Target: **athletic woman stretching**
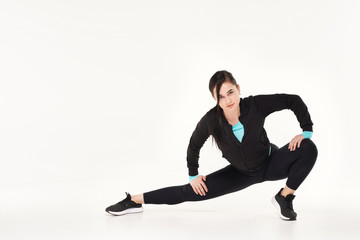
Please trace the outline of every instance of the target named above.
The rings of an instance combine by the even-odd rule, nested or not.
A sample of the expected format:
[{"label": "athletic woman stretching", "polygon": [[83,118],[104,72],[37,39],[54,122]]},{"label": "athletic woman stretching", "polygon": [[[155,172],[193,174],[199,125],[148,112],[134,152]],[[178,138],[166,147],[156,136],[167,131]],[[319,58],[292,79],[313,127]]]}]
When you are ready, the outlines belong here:
[{"label": "athletic woman stretching", "polygon": [[[187,166],[189,170],[189,184],[168,187],[132,196],[126,192],[127,198],[107,208],[106,212],[115,215],[120,215],[139,212],[143,211],[142,204],[177,204],[187,201],[202,201],[241,190],[253,184],[287,178],[286,184],[272,199],[272,203],[277,209],[281,218],[285,220],[296,220],[297,215],[293,208],[294,193],[305,179],[315,164],[318,152],[316,147],[311,139],[312,133],[312,122],[306,105],[298,95],[280,94],[251,96],[244,98],[240,98],[240,88],[232,74],[226,71],[218,71],[210,78],[209,89],[217,104],[201,118],[191,136],[187,151]],[[295,136],[289,143],[280,148],[270,142],[263,126],[266,117],[271,113],[285,109],[292,109],[304,133]],[[206,176],[198,174],[198,162],[200,149],[211,134],[218,147],[222,152],[222,156],[229,161],[229,165]]]}]

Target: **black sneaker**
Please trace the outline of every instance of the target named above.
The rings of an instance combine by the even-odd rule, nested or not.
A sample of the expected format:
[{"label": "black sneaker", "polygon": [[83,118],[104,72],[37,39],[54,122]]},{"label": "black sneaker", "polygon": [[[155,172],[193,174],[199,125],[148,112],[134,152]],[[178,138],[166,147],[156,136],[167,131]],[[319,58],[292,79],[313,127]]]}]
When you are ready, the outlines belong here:
[{"label": "black sneaker", "polygon": [[108,207],[107,207],[105,211],[113,215],[119,216],[117,215],[122,215],[130,213],[136,213],[143,212],[142,204],[138,204],[131,200],[131,196],[130,194],[126,192],[127,197],[123,200],[115,204]]},{"label": "black sneaker", "polygon": [[291,194],[289,194],[285,197],[281,195],[283,188],[281,188],[279,192],[274,196],[273,195],[272,202],[274,206],[275,206],[278,211],[280,218],[282,218],[284,220],[296,220],[297,215],[298,214],[294,211],[292,202],[295,197],[295,195]]}]

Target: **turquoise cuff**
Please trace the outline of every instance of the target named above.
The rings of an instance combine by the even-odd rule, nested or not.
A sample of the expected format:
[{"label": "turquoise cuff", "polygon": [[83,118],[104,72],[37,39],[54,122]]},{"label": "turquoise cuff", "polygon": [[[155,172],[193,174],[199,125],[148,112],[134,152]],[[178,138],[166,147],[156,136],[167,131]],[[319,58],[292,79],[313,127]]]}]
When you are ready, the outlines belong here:
[{"label": "turquoise cuff", "polygon": [[303,135],[305,139],[308,139],[312,137],[313,132],[309,131],[305,131],[301,134]]},{"label": "turquoise cuff", "polygon": [[189,176],[189,182],[190,182],[194,179],[198,177],[200,175],[195,175],[197,176]]}]

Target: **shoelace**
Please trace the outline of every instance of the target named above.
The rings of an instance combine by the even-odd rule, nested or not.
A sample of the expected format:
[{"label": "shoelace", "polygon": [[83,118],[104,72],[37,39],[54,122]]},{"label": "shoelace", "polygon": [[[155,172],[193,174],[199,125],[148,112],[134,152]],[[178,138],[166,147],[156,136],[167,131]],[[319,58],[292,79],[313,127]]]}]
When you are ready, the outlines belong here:
[{"label": "shoelace", "polygon": [[287,206],[290,210],[294,211],[293,208],[293,206],[292,199],[286,198],[285,199],[288,204],[288,206]]}]

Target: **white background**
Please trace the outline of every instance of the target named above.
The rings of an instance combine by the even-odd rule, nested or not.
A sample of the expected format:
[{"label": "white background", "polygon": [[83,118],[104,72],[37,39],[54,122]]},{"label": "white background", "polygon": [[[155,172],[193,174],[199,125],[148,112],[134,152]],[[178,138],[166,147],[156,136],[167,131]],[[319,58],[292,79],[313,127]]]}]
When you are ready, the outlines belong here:
[{"label": "white background", "polygon": [[[359,160],[357,140],[359,135],[358,85],[360,60],[359,46],[360,36],[358,24],[360,7],[359,1],[267,1],[263,0],[249,1],[82,1],[78,0],[48,1],[4,1],[0,2],[0,190],[0,239],[19,239],[25,236],[30,239],[67,238],[116,238],[128,236],[147,239],[152,236],[183,239],[220,237],[227,232],[228,238],[273,236],[278,239],[304,237],[358,237],[359,212]],[[208,89],[209,78],[217,71],[226,69],[231,72],[240,85],[242,97],[260,94],[287,93],[300,95],[308,107],[314,126],[312,139],[318,147],[318,160],[311,173],[297,191],[294,206],[300,220],[290,224],[280,220],[270,209],[269,200],[284,184],[285,180],[257,185],[236,193],[200,203],[187,203],[171,206],[144,205],[145,212],[136,216],[110,217],[104,211],[105,207],[123,199],[125,191],[135,194],[163,187],[187,184],[186,150],[192,132],[200,119],[215,103]],[[267,118],[265,125],[270,141],[281,147],[302,131],[293,113],[288,110],[274,113]],[[200,174],[208,174],[228,164],[210,138],[200,151]],[[341,222],[346,227],[336,228]]]}]

